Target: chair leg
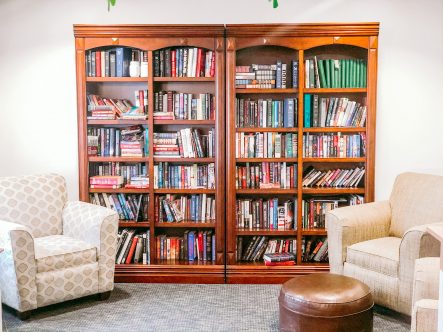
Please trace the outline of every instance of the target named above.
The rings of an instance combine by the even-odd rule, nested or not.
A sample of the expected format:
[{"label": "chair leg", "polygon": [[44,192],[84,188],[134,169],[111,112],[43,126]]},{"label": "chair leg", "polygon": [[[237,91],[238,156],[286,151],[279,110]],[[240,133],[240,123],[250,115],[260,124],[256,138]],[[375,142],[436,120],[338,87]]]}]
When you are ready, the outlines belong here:
[{"label": "chair leg", "polygon": [[101,302],[102,301],[109,299],[111,294],[111,291],[106,291],[108,292],[100,293],[98,294],[98,298]]},{"label": "chair leg", "polygon": [[21,311],[16,311],[16,314],[19,319],[23,321],[26,320],[28,320],[31,316],[32,310],[28,310],[30,311],[19,312]]}]

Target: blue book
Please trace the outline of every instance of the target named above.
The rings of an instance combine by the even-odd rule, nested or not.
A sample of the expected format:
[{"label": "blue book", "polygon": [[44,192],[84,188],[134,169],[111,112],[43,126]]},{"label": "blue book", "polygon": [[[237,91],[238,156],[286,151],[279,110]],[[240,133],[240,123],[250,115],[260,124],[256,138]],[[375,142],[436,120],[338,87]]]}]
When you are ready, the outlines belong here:
[{"label": "blue book", "polygon": [[282,88],[282,63],[281,61],[277,61],[276,70],[276,88]]},{"label": "blue book", "polygon": [[278,103],[277,101],[273,101],[273,123],[272,127],[275,128],[279,127],[278,126]]},{"label": "blue book", "polygon": [[144,132],[144,154],[145,156],[149,156],[149,131],[147,127]]},{"label": "blue book", "polygon": [[203,232],[203,261],[207,261],[207,232],[205,232],[207,231]]},{"label": "blue book", "polygon": [[216,259],[216,238],[215,234],[213,235],[212,236],[212,261],[215,261]]},{"label": "blue book", "polygon": [[128,77],[129,75],[129,64],[131,60],[132,52],[133,51],[129,48],[123,47],[120,47],[116,48],[116,71],[117,77]]},{"label": "blue book", "polygon": [[293,88],[297,88],[298,86],[298,62],[297,60],[293,60],[292,63],[292,86]]},{"label": "blue book", "polygon": [[196,201],[195,202],[196,197],[197,196],[193,195],[191,197],[191,220],[195,221],[196,219],[195,211]]},{"label": "blue book", "polygon": [[273,215],[274,229],[276,230],[278,227],[278,199],[274,199],[274,204]]},{"label": "blue book", "polygon": [[122,194],[118,194],[117,197],[119,201],[121,208],[125,217],[125,219],[129,220],[130,218],[130,217],[126,209],[126,205],[124,200],[125,199],[121,197]]},{"label": "blue book", "polygon": [[194,241],[195,243],[195,231],[190,231],[188,234],[188,260],[190,261],[194,261],[195,255],[194,250],[195,246]]},{"label": "blue book", "polygon": [[304,118],[304,127],[306,128],[310,128],[311,126],[311,115],[312,99],[312,95],[310,94],[305,94],[304,97],[304,114],[303,112]]}]

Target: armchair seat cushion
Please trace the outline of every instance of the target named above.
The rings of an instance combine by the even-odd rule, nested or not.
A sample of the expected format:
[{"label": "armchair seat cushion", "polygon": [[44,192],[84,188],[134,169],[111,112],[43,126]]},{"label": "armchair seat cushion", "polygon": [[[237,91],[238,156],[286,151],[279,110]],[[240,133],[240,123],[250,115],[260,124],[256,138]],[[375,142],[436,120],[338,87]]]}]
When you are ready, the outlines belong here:
[{"label": "armchair seat cushion", "polygon": [[85,242],[68,236],[60,235],[52,235],[34,239],[34,244],[37,272],[38,273],[53,271],[97,262],[97,249],[95,246]]},{"label": "armchair seat cushion", "polygon": [[399,257],[401,238],[393,237],[385,237],[357,243],[347,247],[347,255],[346,262],[353,264],[365,269],[393,277],[398,277]]}]

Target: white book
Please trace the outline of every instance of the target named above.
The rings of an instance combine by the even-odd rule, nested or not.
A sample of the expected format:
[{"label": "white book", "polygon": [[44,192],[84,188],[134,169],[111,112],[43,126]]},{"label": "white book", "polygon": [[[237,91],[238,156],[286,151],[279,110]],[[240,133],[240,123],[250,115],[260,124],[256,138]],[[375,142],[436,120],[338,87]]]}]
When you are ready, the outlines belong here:
[{"label": "white book", "polygon": [[205,222],[206,220],[206,201],[207,197],[206,196],[208,195],[204,194],[202,196],[201,216],[201,221]]}]

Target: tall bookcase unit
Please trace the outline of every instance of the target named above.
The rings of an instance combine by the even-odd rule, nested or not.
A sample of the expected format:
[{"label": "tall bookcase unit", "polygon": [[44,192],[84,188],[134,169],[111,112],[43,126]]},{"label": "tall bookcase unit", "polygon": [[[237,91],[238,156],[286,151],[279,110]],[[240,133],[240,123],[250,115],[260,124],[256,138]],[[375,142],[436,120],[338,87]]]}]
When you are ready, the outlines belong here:
[{"label": "tall bookcase unit", "polygon": [[[184,282],[223,283],[225,274],[225,172],[224,73],[224,25],[218,25],[111,25],[107,26],[83,25],[74,25],[76,52],[79,158],[80,197],[81,201],[90,201],[90,195],[95,193],[148,195],[147,220],[137,221],[120,221],[120,228],[137,229],[140,233],[149,232],[150,244],[150,264],[116,264],[115,278],[117,282]],[[87,71],[87,57],[90,51],[108,50],[118,47],[126,47],[147,52],[148,72],[147,77],[91,77]],[[88,129],[93,128],[111,128],[122,129],[130,126],[138,126],[148,133],[148,144],[142,156],[88,156]],[[197,129],[202,135],[206,135],[214,127],[215,154],[211,157],[199,158],[183,158],[160,156],[154,154],[154,133],[173,133],[185,128]],[[200,94],[213,94],[215,116],[209,119],[176,119],[154,118],[156,101],[154,96],[161,91],[171,91],[196,96]],[[174,75],[154,75],[156,62],[161,61],[158,57],[163,50],[185,49],[200,48],[204,52],[213,51],[215,62],[212,75]],[[167,195],[175,195],[175,199],[184,196],[191,199],[192,195],[199,195],[213,198],[215,202],[215,219],[205,223],[185,220],[181,222],[162,222],[158,218],[159,198]],[[95,119],[88,119],[87,95],[94,94],[109,98],[122,98],[130,100],[134,103],[134,94],[135,90],[147,90],[147,120],[118,119],[109,120]],[[139,165],[140,169],[145,169],[149,179],[149,188],[91,189],[89,179],[93,164],[120,163],[120,166],[129,165]],[[215,235],[215,247],[205,260],[174,259],[160,259],[159,237],[164,236],[164,246],[167,238],[175,239],[183,238],[185,230],[193,232]],[[211,188],[183,188],[183,183],[165,187],[153,185],[158,178],[158,174],[154,175],[155,169],[161,164],[165,169],[170,165],[175,170],[174,166],[206,166],[214,163],[215,186]]]},{"label": "tall bookcase unit", "polygon": [[[227,283],[264,283],[282,282],[294,275],[328,271],[328,262],[303,261],[302,247],[311,239],[327,237],[325,228],[303,228],[302,216],[304,202],[312,199],[348,197],[353,194],[363,196],[366,203],[374,200],[374,166],[376,99],[378,23],[346,24],[226,25],[226,121],[227,163],[226,191]],[[305,123],[305,104],[315,96],[319,98],[345,98],[366,105],[366,121],[364,126],[320,127]],[[297,99],[298,119],[293,127],[273,126],[239,126],[238,103],[261,100],[283,100],[287,98]],[[293,226],[281,229],[256,224],[250,227],[238,223],[239,213],[239,201],[244,200],[265,202],[269,199],[275,199],[275,205],[293,200],[296,206]],[[246,261],[238,251],[241,245],[243,256],[248,250],[247,244],[261,236],[268,240],[275,239],[296,240],[296,266],[265,266],[263,262]],[[304,136],[320,135],[357,135],[360,144],[365,138],[365,150],[360,146],[361,155],[351,153],[354,157],[344,155],[325,158],[315,154],[303,153],[306,147],[303,143]],[[282,188],[269,187],[259,188],[248,188],[244,172],[236,175],[236,167],[243,167],[249,176],[253,165],[263,165],[264,162],[288,166],[295,165],[296,184]],[[349,188],[303,187],[303,177],[313,167],[318,170],[349,169],[357,167],[365,167],[365,174],[358,186]],[[235,152],[243,148],[237,146],[238,140],[257,133],[272,140],[272,134],[294,134],[297,138],[297,154],[286,158],[285,154],[263,158],[253,153],[248,155],[248,149],[264,150],[256,140],[251,145],[245,144],[245,151]],[[270,88],[266,85],[258,86],[251,85],[235,86],[246,83],[235,78],[248,80],[248,76],[238,72],[251,72],[251,64],[266,65],[280,63],[286,63],[286,88]],[[323,83],[312,86],[312,82],[320,81],[319,73],[305,68],[307,59],[318,65],[320,60],[338,60],[331,62],[321,62],[324,66],[332,64],[342,75],[349,74],[352,81],[328,78],[330,84]],[[341,72],[339,68],[346,69],[346,62],[341,59],[351,59],[350,63],[364,64],[353,71]],[[292,61],[298,62],[297,72],[293,74]],[[259,107],[248,116],[255,116],[262,111]],[[308,73],[314,77],[306,83]],[[236,66],[245,66],[246,70],[236,69]],[[298,85],[292,85],[293,80],[298,80]],[[254,69],[270,69],[265,66]],[[254,212],[247,210],[249,216]],[[245,182],[240,184],[242,177]]]}]

